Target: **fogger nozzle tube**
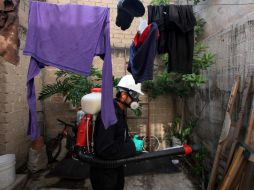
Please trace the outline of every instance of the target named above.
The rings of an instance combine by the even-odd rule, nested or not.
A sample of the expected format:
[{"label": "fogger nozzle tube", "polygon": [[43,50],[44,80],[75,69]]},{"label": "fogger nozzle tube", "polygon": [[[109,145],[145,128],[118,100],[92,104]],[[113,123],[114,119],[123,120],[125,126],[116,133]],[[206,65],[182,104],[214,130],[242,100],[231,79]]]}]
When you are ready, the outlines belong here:
[{"label": "fogger nozzle tube", "polygon": [[180,155],[187,155],[198,150],[200,148],[196,145],[191,146],[184,144],[186,145],[174,147],[163,150],[158,151],[154,152],[146,153],[142,153],[136,156],[124,159],[116,160],[104,160],[97,158],[93,155],[89,154],[84,154],[80,151],[78,152],[78,156],[80,161],[88,163],[97,167],[106,168],[115,168],[120,166],[126,164],[134,162],[139,162],[145,160],[153,159],[167,156]]}]

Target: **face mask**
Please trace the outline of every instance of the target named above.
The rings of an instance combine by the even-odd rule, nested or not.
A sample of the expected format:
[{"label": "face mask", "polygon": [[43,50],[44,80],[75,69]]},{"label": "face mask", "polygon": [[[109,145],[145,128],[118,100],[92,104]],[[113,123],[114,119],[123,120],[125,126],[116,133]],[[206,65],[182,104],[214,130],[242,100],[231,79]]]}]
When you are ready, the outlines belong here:
[{"label": "face mask", "polygon": [[135,101],[132,101],[130,105],[130,107],[132,110],[136,110],[139,106],[139,103]]},{"label": "face mask", "polygon": [[139,102],[138,104],[139,98],[138,100],[139,94],[138,93],[131,91],[129,91],[129,94],[132,100],[132,101],[129,106],[132,110],[136,110],[139,106]]}]

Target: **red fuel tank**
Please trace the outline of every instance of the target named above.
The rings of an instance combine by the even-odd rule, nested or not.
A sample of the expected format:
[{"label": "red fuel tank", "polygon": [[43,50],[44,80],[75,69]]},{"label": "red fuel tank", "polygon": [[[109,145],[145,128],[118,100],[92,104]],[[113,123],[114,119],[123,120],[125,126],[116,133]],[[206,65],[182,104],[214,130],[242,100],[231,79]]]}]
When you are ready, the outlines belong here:
[{"label": "red fuel tank", "polygon": [[89,151],[90,146],[91,146],[93,130],[92,121],[93,116],[89,114],[85,114],[81,120],[80,121],[78,128],[76,143],[76,146],[87,148]]}]

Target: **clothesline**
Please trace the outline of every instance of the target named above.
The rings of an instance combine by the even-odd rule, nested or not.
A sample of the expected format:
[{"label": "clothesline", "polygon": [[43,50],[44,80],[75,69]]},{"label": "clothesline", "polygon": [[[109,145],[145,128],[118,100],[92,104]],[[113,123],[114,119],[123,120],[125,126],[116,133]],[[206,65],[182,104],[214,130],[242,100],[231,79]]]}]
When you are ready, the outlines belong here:
[{"label": "clothesline", "polygon": [[[247,5],[254,5],[254,1],[253,3],[248,3],[234,4],[224,4],[226,3],[222,4],[202,4],[195,5],[193,6],[198,6],[201,5],[199,6],[203,5],[202,6],[206,5],[213,6],[225,6],[236,5],[240,6]],[[205,7],[197,11],[194,11],[194,13],[199,13],[205,9],[207,8]]]},{"label": "clothesline", "polygon": [[214,6],[222,6],[220,5],[224,6],[237,5],[241,5],[239,6],[244,5],[254,5],[254,3],[241,3],[235,4],[237,3],[230,3],[232,4],[228,3],[223,3],[219,4],[198,4],[193,6],[201,6],[205,5]]}]

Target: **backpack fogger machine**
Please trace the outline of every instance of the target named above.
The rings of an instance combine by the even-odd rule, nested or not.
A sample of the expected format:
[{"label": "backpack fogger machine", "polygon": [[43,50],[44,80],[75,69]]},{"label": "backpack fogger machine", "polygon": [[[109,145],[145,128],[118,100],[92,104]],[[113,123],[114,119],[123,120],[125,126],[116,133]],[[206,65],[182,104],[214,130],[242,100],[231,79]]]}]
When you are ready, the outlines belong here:
[{"label": "backpack fogger machine", "polygon": [[93,134],[95,123],[96,117],[99,112],[101,108],[101,88],[92,88],[90,93],[82,97],[81,102],[82,110],[85,114],[84,115],[81,119],[79,123],[77,135],[76,144],[76,149],[84,154],[91,154],[93,151]]}]

